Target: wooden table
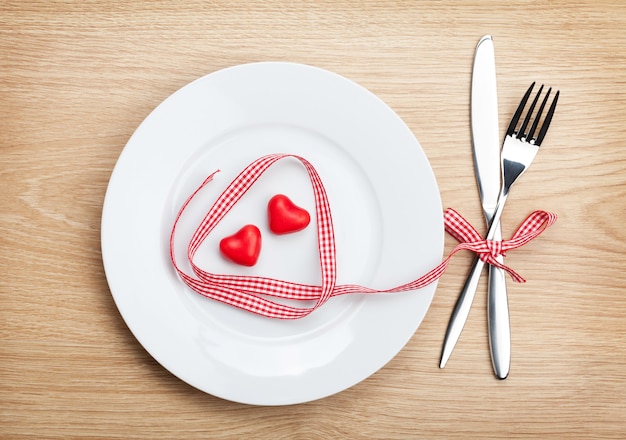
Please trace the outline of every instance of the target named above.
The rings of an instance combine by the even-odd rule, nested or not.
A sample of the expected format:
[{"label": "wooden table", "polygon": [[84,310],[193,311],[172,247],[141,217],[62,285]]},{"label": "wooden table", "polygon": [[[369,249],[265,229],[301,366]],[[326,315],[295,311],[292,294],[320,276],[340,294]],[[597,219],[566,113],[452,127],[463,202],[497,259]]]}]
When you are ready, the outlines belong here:
[{"label": "wooden table", "polygon": [[[0,437],[8,439],[103,438],[269,438],[623,438],[626,434],[626,229],[626,5],[621,1],[492,2],[328,1],[313,2],[245,1],[109,1],[4,1],[0,6],[0,231]],[[311,403],[282,407],[254,407],[222,400],[192,388],[166,371],[137,342],[118,313],[107,284],[100,253],[100,221],[104,195],[112,169],[131,134],[156,105],[188,82],[224,67],[261,60],[292,61],[318,66],[338,73],[370,89],[394,109],[420,140],[436,174],[444,207],[454,207],[476,225],[483,227],[470,154],[469,93],[474,46],[485,33],[495,36],[501,126],[503,130],[526,86],[534,80],[560,88],[561,97],[556,117],[534,165],[514,191],[502,224],[507,235],[535,208],[556,212],[560,220],[536,241],[508,255],[507,262],[529,280],[526,284],[509,286],[513,354],[511,376],[504,382],[493,378],[488,349],[484,282],[481,286],[464,333],[446,369],[437,368],[445,326],[472,259],[469,253],[457,256],[444,276],[425,320],[405,348],[379,372],[344,392]],[[455,243],[446,237],[446,253]]]}]

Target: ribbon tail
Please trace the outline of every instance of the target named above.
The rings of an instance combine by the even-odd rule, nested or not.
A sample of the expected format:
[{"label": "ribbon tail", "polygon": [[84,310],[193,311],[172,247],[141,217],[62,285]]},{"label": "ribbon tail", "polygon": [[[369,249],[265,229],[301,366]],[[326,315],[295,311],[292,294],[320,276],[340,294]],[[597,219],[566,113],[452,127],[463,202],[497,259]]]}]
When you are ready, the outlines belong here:
[{"label": "ribbon tail", "polygon": [[512,280],[518,283],[525,283],[526,281],[521,275],[511,268],[503,264],[496,260],[493,256],[490,255],[486,257],[480,257],[486,263],[503,270],[508,273]]}]

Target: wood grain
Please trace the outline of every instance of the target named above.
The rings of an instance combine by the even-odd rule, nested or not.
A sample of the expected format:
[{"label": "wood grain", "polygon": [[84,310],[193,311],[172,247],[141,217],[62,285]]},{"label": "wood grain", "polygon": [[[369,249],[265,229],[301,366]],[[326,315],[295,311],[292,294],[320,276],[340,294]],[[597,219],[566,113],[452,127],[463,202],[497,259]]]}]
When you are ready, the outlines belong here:
[{"label": "wood grain", "polygon": [[[0,398],[0,437],[8,439],[113,438],[127,439],[212,438],[310,439],[315,438],[586,438],[623,438],[626,433],[626,269],[624,217],[626,213],[626,5],[620,1],[467,1],[329,1],[307,2],[275,1],[4,1],[0,5]],[[137,126],[162,100],[190,81],[223,67],[260,60],[301,62],[332,70],[367,87],[397,111],[420,141],[437,176],[444,206],[456,208],[476,225],[482,224],[471,161],[469,122],[469,94],[473,49],[482,34],[494,35],[502,131],[526,85],[536,80],[561,89],[558,112],[536,162],[512,195],[503,220],[504,231],[511,231],[533,208],[558,212],[559,220],[543,237],[509,255],[507,262],[529,280],[525,285],[509,285],[513,351],[511,377],[497,382],[491,371],[486,330],[485,287],[482,283],[464,333],[446,369],[436,367],[446,323],[472,257],[459,255],[441,280],[432,307],[418,332],[390,363],[367,380],[339,394],[307,404],[285,407],[252,407],[224,401],[193,389],[164,370],[135,340],[118,313],[107,286],[100,254],[100,215],[108,179],[121,150]],[[447,238],[446,251],[455,244]]]}]

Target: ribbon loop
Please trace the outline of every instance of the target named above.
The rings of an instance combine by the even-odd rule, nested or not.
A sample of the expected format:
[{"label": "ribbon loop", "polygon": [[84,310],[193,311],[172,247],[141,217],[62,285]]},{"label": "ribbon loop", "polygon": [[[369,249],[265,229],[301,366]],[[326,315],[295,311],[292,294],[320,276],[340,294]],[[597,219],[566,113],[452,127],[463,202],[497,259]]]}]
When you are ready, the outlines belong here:
[{"label": "ribbon loop", "polygon": [[[191,200],[211,181],[215,173],[209,175],[199,187],[184,202],[173,224],[170,236],[170,257],[173,265],[182,281],[194,291],[202,295],[245,310],[271,318],[298,319],[308,315],[334,296],[349,294],[397,293],[420,289],[430,284],[443,275],[453,255],[462,250],[468,250],[477,254],[483,261],[507,271],[516,282],[526,282],[523,278],[510,268],[498,262],[496,258],[509,250],[519,248],[539,235],[556,221],[556,215],[543,211],[535,211],[524,221],[509,240],[497,241],[483,239],[476,229],[455,210],[447,209],[444,213],[445,230],[456,239],[459,243],[439,265],[427,273],[408,283],[388,289],[379,290],[357,285],[336,285],[337,274],[333,222],[326,192],[321,180],[313,166],[304,158],[289,154],[273,154],[259,158],[246,167],[227,187],[216,200],[196,229],[187,247],[187,257],[194,275],[188,274],[178,265],[175,250],[175,235],[178,222]],[[268,168],[278,161],[288,157],[298,160],[308,172],[314,194],[318,234],[318,248],[322,278],[320,285],[308,285],[262,277],[235,275],[221,275],[208,272],[194,263],[194,257],[200,246],[219,222]],[[292,300],[312,300],[316,303],[310,307],[295,307],[267,299],[268,296]]]},{"label": "ribbon loop", "polygon": [[508,250],[519,248],[538,236],[558,219],[556,214],[538,210],[530,214],[518,228],[509,240],[498,241],[482,239],[473,226],[456,211],[448,208],[444,217],[446,231],[458,241],[460,246],[477,254],[483,261],[506,271],[514,281],[522,283],[526,280],[509,267],[497,261],[498,256],[504,256]]}]

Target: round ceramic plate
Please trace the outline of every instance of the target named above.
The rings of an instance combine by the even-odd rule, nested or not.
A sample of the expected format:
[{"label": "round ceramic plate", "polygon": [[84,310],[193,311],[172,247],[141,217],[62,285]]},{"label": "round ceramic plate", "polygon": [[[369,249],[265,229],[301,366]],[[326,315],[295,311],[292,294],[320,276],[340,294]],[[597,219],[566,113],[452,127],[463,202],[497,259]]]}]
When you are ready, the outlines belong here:
[{"label": "round ceramic plate", "polygon": [[[200,390],[232,401],[261,405],[282,405],[312,401],[346,389],[375,373],[403,348],[424,318],[436,289],[436,282],[420,290],[398,294],[350,295],[335,298],[301,320],[272,320],[205,298],[187,288],[178,277],[169,259],[169,236],[174,218],[185,199],[212,171],[221,170],[187,209],[177,232],[176,253],[182,263],[188,238],[218,195],[247,164],[268,153],[293,153],[304,157],[315,166],[328,192],[336,234],[338,284],[355,283],[375,288],[389,288],[413,280],[441,262],[444,238],[442,208],[436,181],[426,156],[411,131],[391,109],[368,90],[336,74],[301,64],[267,62],[242,65],[214,72],[183,87],[158,106],[137,129],[122,152],[109,182],[102,217],[102,252],[107,279],[117,307],[134,336],[156,360],[177,377]],[[301,232],[275,237],[267,227],[266,202],[275,194],[284,194],[311,213],[316,210],[307,173],[296,160],[284,159],[268,170],[214,230],[198,252],[197,263],[210,272],[269,276],[292,281],[320,284],[315,222]],[[256,224],[262,232],[263,246],[257,265],[250,267],[238,266],[219,256],[218,241],[248,223]]]}]

